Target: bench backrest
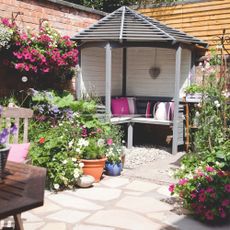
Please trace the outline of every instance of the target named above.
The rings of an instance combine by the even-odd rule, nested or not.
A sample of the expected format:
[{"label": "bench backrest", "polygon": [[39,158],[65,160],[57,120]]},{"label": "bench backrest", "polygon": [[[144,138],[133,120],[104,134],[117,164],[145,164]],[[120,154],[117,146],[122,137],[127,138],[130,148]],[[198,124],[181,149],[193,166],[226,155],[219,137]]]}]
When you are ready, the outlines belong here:
[{"label": "bench backrest", "polygon": [[[11,108],[7,107],[3,107],[2,110],[0,118],[0,128],[2,123],[6,124],[3,126],[8,129],[9,132],[12,124],[13,123],[15,124],[17,128],[16,133],[13,138],[13,142],[18,144],[20,131],[22,128],[23,132],[23,143],[27,143],[28,141],[28,129],[29,121],[28,123],[29,118],[32,118],[33,114],[33,110],[26,108],[19,108],[13,107]],[[7,138],[7,143],[9,143],[10,139],[10,134]]]}]

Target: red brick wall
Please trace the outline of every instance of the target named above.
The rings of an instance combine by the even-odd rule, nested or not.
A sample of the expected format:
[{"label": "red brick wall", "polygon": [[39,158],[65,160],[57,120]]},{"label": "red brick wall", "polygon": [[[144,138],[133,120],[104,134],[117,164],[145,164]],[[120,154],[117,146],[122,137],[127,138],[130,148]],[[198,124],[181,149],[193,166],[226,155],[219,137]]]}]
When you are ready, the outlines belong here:
[{"label": "red brick wall", "polygon": [[[12,13],[15,17],[17,11],[24,14],[16,16],[17,25],[25,29],[29,28],[35,31],[38,31],[39,26],[41,19],[46,19],[52,27],[56,29],[63,35],[73,36],[78,31],[89,26],[99,20],[103,15],[85,11],[68,6],[62,5],[57,3],[53,3],[49,1],[36,0],[0,0],[0,18],[12,18]],[[5,71],[0,62],[0,96],[6,93],[9,89],[13,89],[22,88],[23,84],[12,81],[11,83],[6,82],[6,78],[8,78],[11,73]],[[72,84],[72,90],[75,90],[75,79],[73,79]],[[10,78],[14,79],[13,75]]]}]

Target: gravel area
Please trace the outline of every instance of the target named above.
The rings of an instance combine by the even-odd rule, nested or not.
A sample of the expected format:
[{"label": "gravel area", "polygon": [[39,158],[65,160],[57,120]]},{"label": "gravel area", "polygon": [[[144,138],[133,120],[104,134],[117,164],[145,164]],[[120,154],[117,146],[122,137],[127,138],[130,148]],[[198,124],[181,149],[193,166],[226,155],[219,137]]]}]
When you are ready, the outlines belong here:
[{"label": "gravel area", "polygon": [[130,149],[125,148],[124,150],[125,156],[125,161],[124,168],[131,169],[132,169],[144,164],[150,163],[159,159],[164,159],[170,156],[171,156],[171,154],[167,148],[152,146],[145,147],[139,146],[141,147],[134,147]]}]

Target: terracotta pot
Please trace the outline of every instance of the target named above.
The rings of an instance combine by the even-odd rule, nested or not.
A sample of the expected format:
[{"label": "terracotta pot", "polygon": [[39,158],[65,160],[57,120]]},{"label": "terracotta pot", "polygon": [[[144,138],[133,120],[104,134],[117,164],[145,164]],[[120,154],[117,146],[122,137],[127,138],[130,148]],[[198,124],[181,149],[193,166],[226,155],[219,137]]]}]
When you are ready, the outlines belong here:
[{"label": "terracotta pot", "polygon": [[101,178],[105,165],[106,158],[101,158],[103,159],[95,159],[89,160],[83,159],[80,161],[84,163],[83,172],[84,175],[90,175],[94,177],[95,178],[95,182],[99,182]]}]

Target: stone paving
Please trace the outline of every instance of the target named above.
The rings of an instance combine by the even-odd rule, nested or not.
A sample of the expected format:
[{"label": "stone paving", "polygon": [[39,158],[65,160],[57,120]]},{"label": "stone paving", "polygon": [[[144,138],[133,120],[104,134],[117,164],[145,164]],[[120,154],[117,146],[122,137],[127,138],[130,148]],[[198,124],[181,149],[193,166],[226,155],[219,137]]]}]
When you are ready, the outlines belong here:
[{"label": "stone paving", "polygon": [[[168,191],[168,186],[164,185],[160,185],[152,182],[129,178],[124,176],[118,177],[106,177],[99,183],[90,188],[82,189],[77,189],[74,191],[66,191],[55,194],[48,191],[45,192],[45,202],[44,206],[22,214],[25,230],[114,230],[124,229],[137,230],[172,230],[177,229],[196,230],[207,230],[211,228],[203,225],[189,217],[182,215],[178,215],[172,211],[173,207],[161,200],[171,197]],[[221,228],[212,228],[215,229],[229,229],[229,225]]]},{"label": "stone paving", "polygon": [[[74,191],[65,191],[55,194],[48,191],[45,192],[45,201],[44,206],[22,214],[23,221],[25,230],[126,230],[173,230],[177,229],[186,230],[211,230],[209,229],[225,230],[230,229],[230,224],[222,227],[206,226],[188,216],[182,215],[178,215],[172,210],[175,207],[163,201],[169,199],[170,195],[168,189],[169,178],[160,177],[160,172],[165,175],[165,170],[169,171],[159,162],[154,165],[145,167],[146,171],[157,174],[152,176],[153,180],[149,180],[149,175],[145,178],[134,177],[134,173],[132,173],[128,170],[124,170],[121,176],[117,177],[111,177],[105,176],[99,183],[95,183],[92,187],[83,189],[77,189]],[[9,218],[1,222],[0,229],[1,225],[10,226],[13,218]],[[171,162],[176,159],[172,158]],[[158,166],[158,171],[155,170]],[[138,172],[135,168],[137,174]]]}]

